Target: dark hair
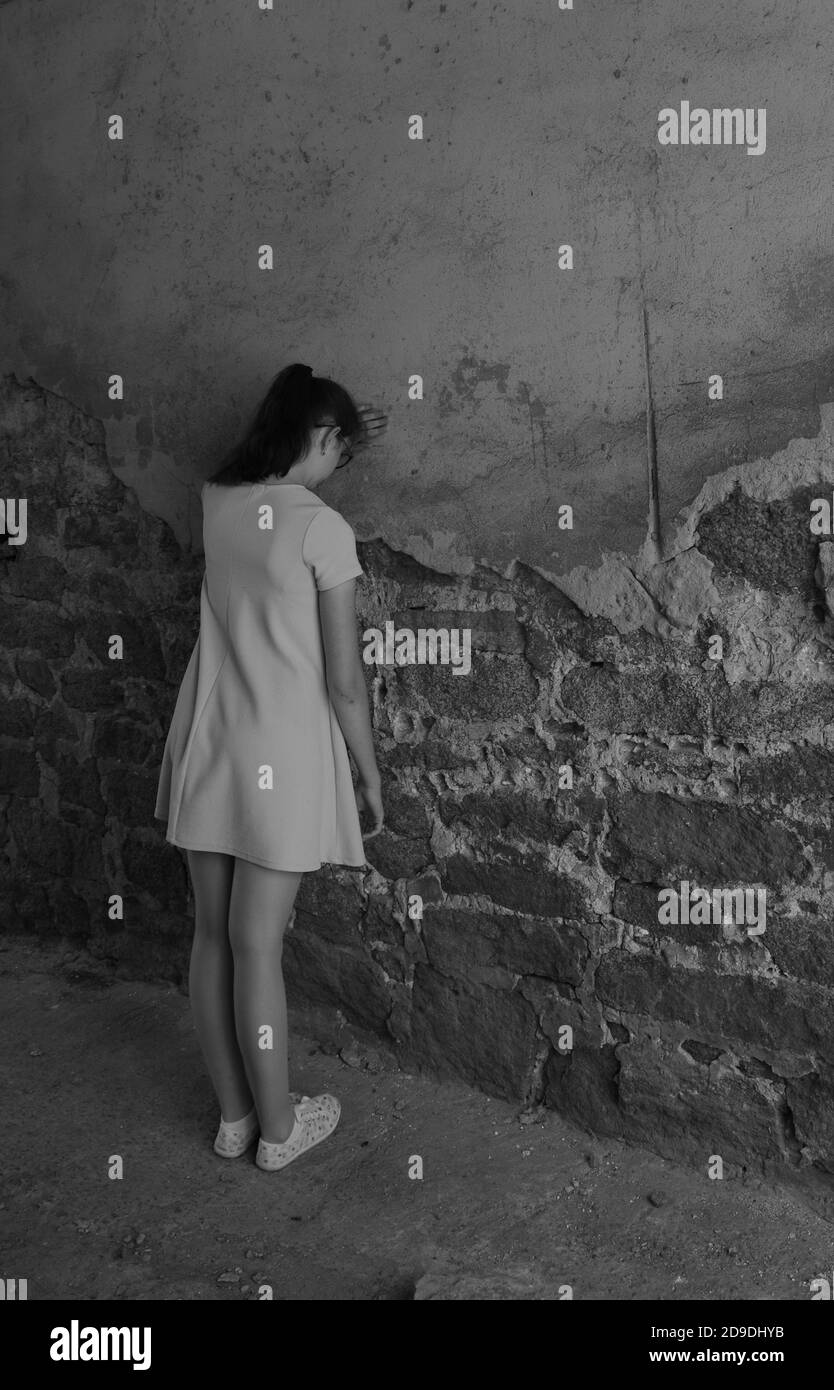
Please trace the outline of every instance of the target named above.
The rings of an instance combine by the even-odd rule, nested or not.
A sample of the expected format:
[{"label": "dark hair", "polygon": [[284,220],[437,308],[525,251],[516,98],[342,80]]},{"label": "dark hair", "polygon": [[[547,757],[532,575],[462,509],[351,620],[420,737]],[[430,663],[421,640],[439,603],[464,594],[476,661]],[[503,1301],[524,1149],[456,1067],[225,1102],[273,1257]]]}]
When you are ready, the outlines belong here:
[{"label": "dark hair", "polygon": [[242,439],[224,457],[220,467],[207,481],[224,487],[257,482],[270,475],[284,477],[292,465],[309,450],[313,428],[326,423],[341,429],[344,438],[355,448],[366,442],[364,422],[352,397],[337,383],[325,377],[314,377],[311,367],[295,362],[281,370],[272,382]]}]

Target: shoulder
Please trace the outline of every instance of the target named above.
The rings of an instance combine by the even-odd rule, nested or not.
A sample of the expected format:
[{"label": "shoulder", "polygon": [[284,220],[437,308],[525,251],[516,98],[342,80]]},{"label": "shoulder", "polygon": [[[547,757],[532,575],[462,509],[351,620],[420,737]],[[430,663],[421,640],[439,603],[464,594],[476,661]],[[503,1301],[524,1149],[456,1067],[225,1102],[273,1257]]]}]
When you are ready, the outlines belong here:
[{"label": "shoulder", "polygon": [[350,524],[341,513],[327,504],[319,501],[312,514],[309,530],[315,525],[315,531],[320,535],[329,535],[335,537],[354,537],[353,529]]}]

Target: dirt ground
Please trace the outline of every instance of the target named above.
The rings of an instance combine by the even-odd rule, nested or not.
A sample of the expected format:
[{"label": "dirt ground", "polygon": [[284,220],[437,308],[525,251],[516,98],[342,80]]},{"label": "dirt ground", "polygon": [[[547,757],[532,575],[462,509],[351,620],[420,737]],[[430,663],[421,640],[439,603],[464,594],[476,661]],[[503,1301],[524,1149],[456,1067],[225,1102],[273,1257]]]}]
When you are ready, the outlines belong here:
[{"label": "dirt ground", "polygon": [[[520,1120],[518,1107],[458,1085],[350,1064],[294,1033],[291,1039],[291,1085],[308,1095],[331,1090],[342,1102],[342,1119],[333,1135],[280,1172],[263,1174],[254,1164],[254,1149],[237,1161],[222,1160],[211,1149],[219,1116],[192,1027],[188,1000],[171,987],[110,981],[95,963],[63,948],[11,937],[0,946],[1,1074],[4,1092],[0,1190],[3,1278],[27,1278],[29,1300],[256,1300],[264,1283],[282,1300],[559,1299],[566,1284],[583,1300],[810,1300],[810,1280],[833,1272],[834,1226],[794,1191],[758,1181],[716,1181],[636,1148],[591,1138],[550,1111]],[[412,1155],[423,1158],[423,1179],[408,1177]],[[107,1176],[113,1154],[123,1159],[122,1179]]]}]

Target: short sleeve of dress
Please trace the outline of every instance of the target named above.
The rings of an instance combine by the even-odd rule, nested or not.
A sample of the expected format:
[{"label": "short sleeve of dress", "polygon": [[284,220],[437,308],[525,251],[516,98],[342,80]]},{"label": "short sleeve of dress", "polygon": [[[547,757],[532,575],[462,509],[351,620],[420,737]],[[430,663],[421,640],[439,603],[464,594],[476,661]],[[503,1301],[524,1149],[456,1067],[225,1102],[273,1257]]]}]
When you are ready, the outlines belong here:
[{"label": "short sleeve of dress", "polygon": [[302,559],[314,574],[317,590],[323,591],[365,574],[358,560],[354,533],[348,522],[337,511],[323,506],[316,514],[307,529],[302,545]]}]

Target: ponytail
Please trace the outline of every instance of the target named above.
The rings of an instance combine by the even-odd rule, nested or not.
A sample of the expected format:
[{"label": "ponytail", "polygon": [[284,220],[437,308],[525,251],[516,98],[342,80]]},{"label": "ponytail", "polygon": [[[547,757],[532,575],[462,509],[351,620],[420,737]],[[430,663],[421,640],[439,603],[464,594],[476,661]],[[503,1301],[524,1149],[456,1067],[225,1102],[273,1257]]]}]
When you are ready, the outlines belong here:
[{"label": "ponytail", "polygon": [[324,421],[333,420],[333,426],[360,445],[366,441],[366,426],[352,397],[342,386],[326,377],[315,377],[311,366],[295,362],[280,371],[274,379],[240,442],[226,455],[217,471],[207,481],[215,485],[230,486],[256,482],[270,476],[284,477],[295,462],[309,450],[312,430]]}]

